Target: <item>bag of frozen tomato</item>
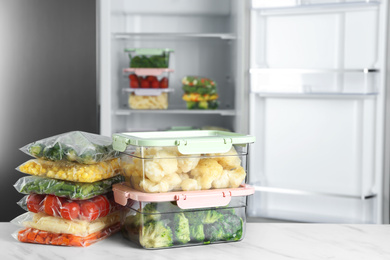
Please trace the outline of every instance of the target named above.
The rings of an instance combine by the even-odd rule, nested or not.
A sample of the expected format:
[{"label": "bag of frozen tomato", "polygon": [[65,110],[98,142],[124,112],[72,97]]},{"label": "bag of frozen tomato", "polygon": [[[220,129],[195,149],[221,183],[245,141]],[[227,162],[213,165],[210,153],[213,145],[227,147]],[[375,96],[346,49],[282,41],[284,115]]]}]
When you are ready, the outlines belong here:
[{"label": "bag of frozen tomato", "polygon": [[27,154],[39,159],[55,161],[67,161],[76,162],[84,164],[93,164],[119,157],[119,153],[112,148],[112,138],[90,133],[79,131],[73,131],[71,132],[65,133],[50,137],[28,144],[19,149]]},{"label": "bag of frozen tomato", "polygon": [[121,224],[117,223],[100,231],[98,231],[87,236],[78,236],[70,234],[62,233],[55,233],[28,227],[21,230],[11,235],[18,240],[25,243],[31,243],[51,245],[69,246],[82,247],[86,247],[92,244],[102,240],[112,235],[120,230],[120,225]]},{"label": "bag of frozen tomato", "polygon": [[107,215],[108,216],[98,218],[93,221],[81,220],[68,220],[63,218],[51,216],[47,214],[42,212],[36,213],[28,212],[21,215],[11,220],[11,223],[21,227],[27,228],[31,228],[49,232],[53,233],[64,234],[71,234],[71,235],[84,237],[103,230],[120,222],[121,212],[120,210]]},{"label": "bag of frozen tomato", "polygon": [[49,194],[70,199],[82,200],[89,199],[95,196],[108,193],[112,190],[112,185],[118,183],[123,182],[125,178],[121,175],[116,175],[116,176],[103,180],[90,183],[86,183],[66,181],[56,179],[34,176],[26,176],[19,179],[14,185],[15,189],[20,193],[25,194]]},{"label": "bag of frozen tomato", "polygon": [[104,217],[113,212],[120,210],[123,207],[115,202],[112,192],[105,195],[99,195],[87,200],[72,200],[52,195],[31,194],[22,198],[17,204],[27,211],[35,213],[43,212],[51,216],[63,218],[69,220],[80,220],[93,221],[99,218]]}]

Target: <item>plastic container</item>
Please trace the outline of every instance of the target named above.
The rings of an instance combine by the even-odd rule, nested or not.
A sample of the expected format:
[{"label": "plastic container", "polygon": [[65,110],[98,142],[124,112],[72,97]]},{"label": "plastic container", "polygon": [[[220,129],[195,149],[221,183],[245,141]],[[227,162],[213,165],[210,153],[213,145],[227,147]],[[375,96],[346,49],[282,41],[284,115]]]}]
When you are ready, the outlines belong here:
[{"label": "plastic container", "polygon": [[169,99],[169,92],[173,92],[173,89],[142,89],[128,88],[123,91],[129,93],[129,97],[128,104],[131,109],[168,109]]},{"label": "plastic container", "polygon": [[250,195],[254,193],[254,189],[248,185],[244,185],[239,188],[231,189],[200,191],[176,192],[171,192],[163,194],[153,194],[140,192],[130,188],[123,184],[116,184],[113,188],[114,195],[116,202],[127,207],[121,218],[121,228],[123,236],[129,240],[147,249],[177,247],[239,241],[244,238],[246,221],[245,215],[246,201],[246,196]]},{"label": "plastic container", "polygon": [[196,131],[174,131],[126,133],[113,135],[113,146],[115,150],[123,152],[127,156],[123,156],[123,168],[127,185],[137,190],[150,193],[183,190],[204,190],[218,188],[236,188],[245,181],[247,170],[246,158],[248,151],[248,144],[255,141],[255,137],[230,132],[207,130],[200,130]]},{"label": "plastic container", "polygon": [[129,52],[130,63],[129,66],[131,68],[169,68],[169,62],[170,54],[174,51],[166,48],[164,49],[158,49],[138,48],[126,49],[125,48],[125,52]]}]

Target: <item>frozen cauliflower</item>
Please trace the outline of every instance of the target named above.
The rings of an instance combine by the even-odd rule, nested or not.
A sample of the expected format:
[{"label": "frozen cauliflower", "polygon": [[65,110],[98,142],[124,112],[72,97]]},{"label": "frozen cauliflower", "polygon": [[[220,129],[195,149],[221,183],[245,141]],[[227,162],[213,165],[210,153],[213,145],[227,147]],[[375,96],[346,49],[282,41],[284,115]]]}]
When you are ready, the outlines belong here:
[{"label": "frozen cauliflower", "polygon": [[139,187],[140,185],[141,190],[143,190],[150,193],[164,192],[168,192],[169,190],[169,183],[168,183],[165,181],[160,181],[159,183],[155,183],[147,179],[145,179],[141,181]]},{"label": "frozen cauliflower", "polygon": [[202,189],[210,189],[212,185],[213,181],[221,177],[223,170],[223,168],[216,160],[212,159],[201,159],[198,164],[197,167],[190,172],[191,176],[193,176],[198,182],[201,186]]},{"label": "frozen cauliflower", "polygon": [[181,186],[182,190],[187,191],[196,190],[200,190],[202,188],[201,185],[198,184],[197,180],[193,179],[187,179],[182,181]]},{"label": "frozen cauliflower", "polygon": [[181,177],[177,174],[176,173],[169,175],[165,176],[162,180],[162,182],[164,182],[168,183],[169,187],[169,190],[178,190],[180,189],[180,185],[182,181]]},{"label": "frozen cauliflower", "polygon": [[168,151],[162,150],[157,152],[153,159],[154,162],[160,165],[160,166],[165,173],[169,175],[170,174],[176,173],[176,172],[178,169],[178,163],[177,159],[176,154],[173,153]]},{"label": "frozen cauliflower", "polygon": [[232,147],[231,150],[226,153],[220,154],[209,154],[212,156],[218,156],[222,155],[224,157],[218,157],[214,158],[224,169],[229,170],[236,168],[240,166],[241,166],[241,161],[234,147]]},{"label": "frozen cauliflower", "polygon": [[212,187],[215,188],[226,188],[230,187],[230,180],[228,172],[230,172],[227,170],[223,170],[223,172],[220,178],[217,179],[212,182]]},{"label": "frozen cauliflower", "polygon": [[228,176],[229,174],[230,186],[231,188],[235,188],[239,187],[240,184],[244,181],[246,174],[246,173],[243,167],[239,167],[231,171],[229,171]]}]

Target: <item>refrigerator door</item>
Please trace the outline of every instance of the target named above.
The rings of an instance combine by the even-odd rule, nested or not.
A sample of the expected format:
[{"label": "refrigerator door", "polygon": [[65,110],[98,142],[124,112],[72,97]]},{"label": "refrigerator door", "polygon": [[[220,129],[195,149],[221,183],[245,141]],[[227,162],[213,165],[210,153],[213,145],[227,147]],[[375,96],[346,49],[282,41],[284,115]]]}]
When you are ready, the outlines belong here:
[{"label": "refrigerator door", "polygon": [[249,202],[248,211],[249,216],[312,222],[368,223],[382,223],[383,179],[383,138],[385,87],[384,81],[385,61],[385,42],[387,1],[285,1],[279,6],[275,6],[275,1],[253,0],[251,15],[251,55],[250,134],[255,135],[258,141],[252,148],[250,166],[250,183],[255,186],[256,192]]}]

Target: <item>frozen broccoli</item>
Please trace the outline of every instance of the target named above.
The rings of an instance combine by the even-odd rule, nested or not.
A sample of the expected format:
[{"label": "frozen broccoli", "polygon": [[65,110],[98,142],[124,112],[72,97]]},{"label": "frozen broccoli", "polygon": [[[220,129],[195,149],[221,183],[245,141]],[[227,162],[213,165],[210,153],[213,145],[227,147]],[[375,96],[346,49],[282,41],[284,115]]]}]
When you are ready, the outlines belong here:
[{"label": "frozen broccoli", "polygon": [[184,214],[189,221],[189,224],[192,225],[202,224],[203,220],[205,216],[205,211],[187,211],[189,212],[184,212]]},{"label": "frozen broccoli", "polygon": [[143,222],[146,223],[153,221],[156,221],[160,220],[161,216],[161,213],[156,209],[157,205],[157,203],[148,203],[142,210]]},{"label": "frozen broccoli", "polygon": [[172,241],[172,231],[165,223],[161,221],[156,221],[158,222],[151,222],[144,225],[142,229],[142,233],[140,235],[140,243],[143,247],[148,248],[158,248],[169,247],[173,245]]},{"label": "frozen broccoli", "polygon": [[60,143],[56,142],[53,147],[46,146],[43,151],[43,156],[48,159],[53,161],[57,161],[62,159],[63,155],[63,152]]},{"label": "frozen broccoli", "polygon": [[67,147],[65,150],[65,154],[68,161],[76,161],[78,156],[76,151],[72,148],[71,147]]},{"label": "frozen broccoli", "polygon": [[211,242],[221,241],[225,240],[226,235],[222,224],[219,222],[215,222],[215,223],[207,225],[204,226],[205,242],[203,243],[207,244]]},{"label": "frozen broccoli", "polygon": [[190,225],[190,235],[191,241],[200,242],[204,241],[205,237],[203,226],[203,224],[197,224],[195,225]]},{"label": "frozen broccoli", "polygon": [[42,157],[43,153],[44,145],[37,143],[34,144],[29,147],[29,151],[31,154],[32,155],[38,158]]},{"label": "frozen broccoli", "polygon": [[215,210],[210,210],[203,213],[205,214],[205,215],[203,219],[203,223],[206,224],[211,224],[217,221],[218,221],[224,217],[223,214],[222,214]]},{"label": "frozen broccoli", "polygon": [[238,240],[241,238],[242,234],[242,219],[236,215],[228,214],[230,215],[225,215],[224,219],[220,222],[222,225],[225,232],[226,238],[228,240]]},{"label": "frozen broccoli", "polygon": [[190,237],[189,222],[188,220],[183,213],[178,213],[174,215],[173,226],[175,238],[175,242],[177,242],[180,244],[184,244],[190,241]]}]

